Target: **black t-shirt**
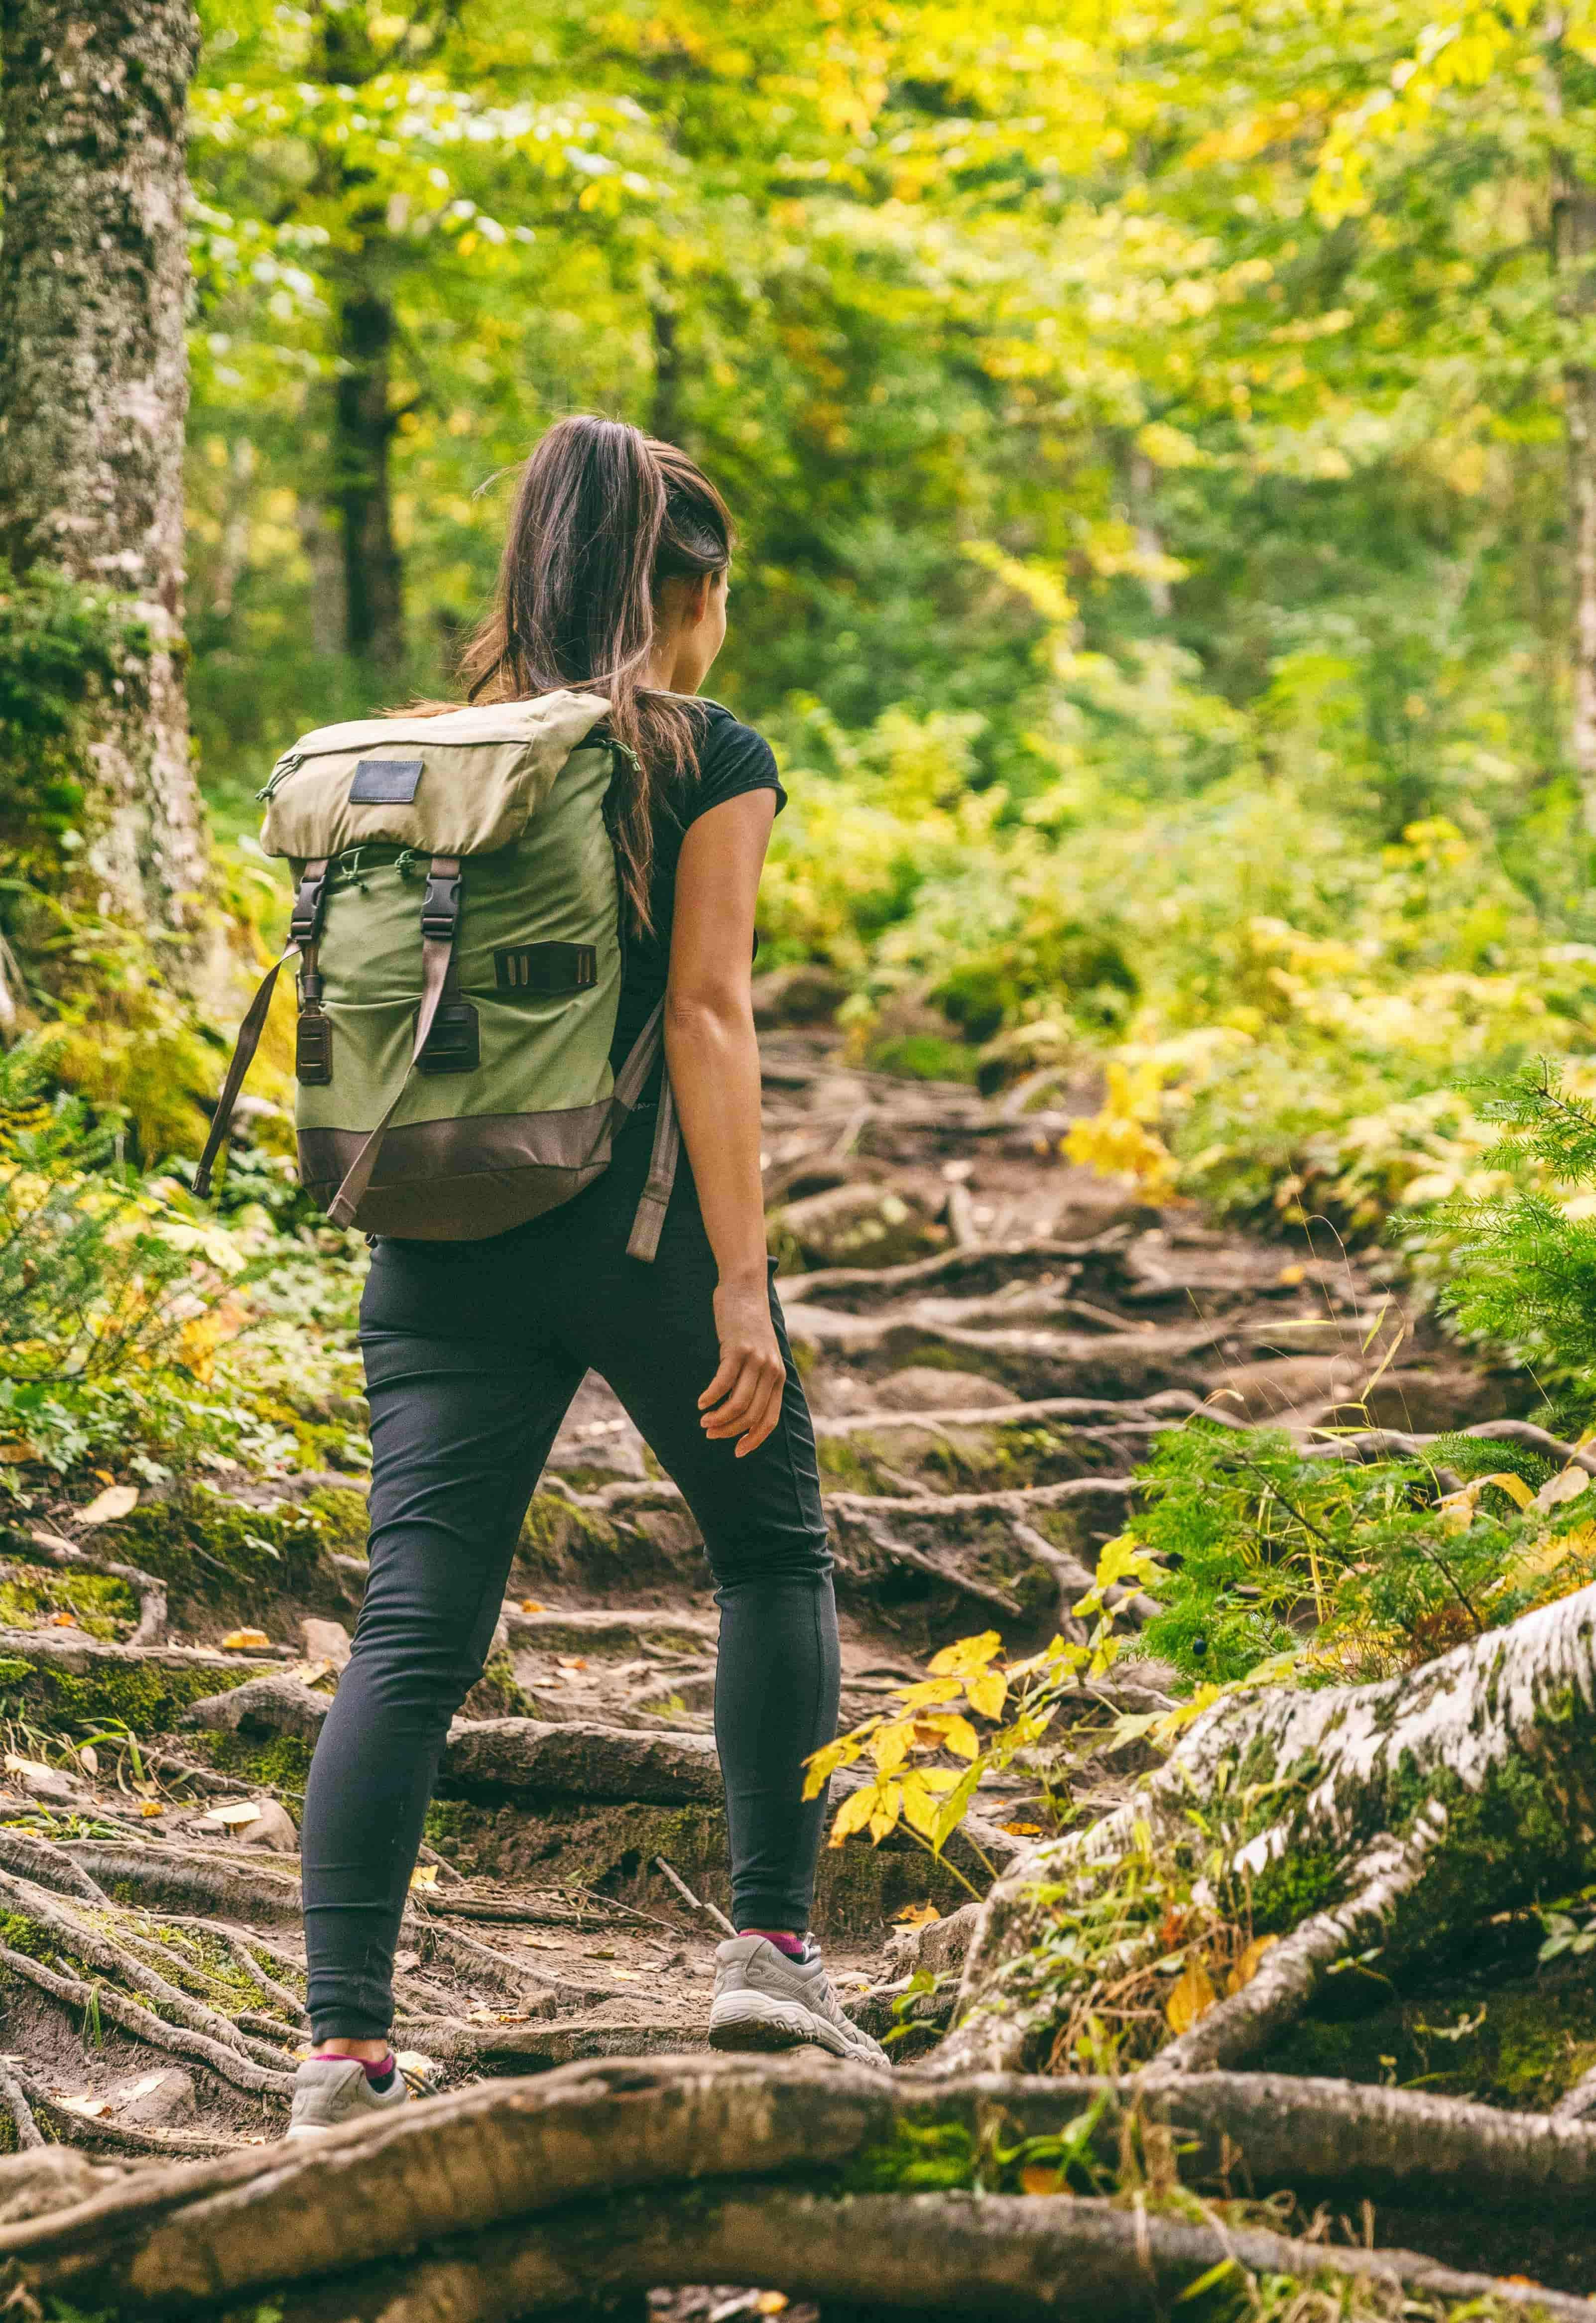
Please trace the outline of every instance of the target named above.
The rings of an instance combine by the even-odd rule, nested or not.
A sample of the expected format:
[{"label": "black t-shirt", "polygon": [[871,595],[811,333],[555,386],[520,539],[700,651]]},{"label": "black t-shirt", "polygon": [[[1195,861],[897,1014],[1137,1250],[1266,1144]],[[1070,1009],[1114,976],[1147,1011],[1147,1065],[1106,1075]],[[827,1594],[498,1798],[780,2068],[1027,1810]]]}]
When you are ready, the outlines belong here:
[{"label": "black t-shirt", "polygon": [[[693,707],[701,723],[698,770],[662,809],[656,818],[650,892],[652,932],[643,936],[628,926],[625,937],[625,965],[611,1055],[612,1069],[618,1070],[665,989],[677,869],[684,832],[700,815],[736,796],[765,788],[775,792],[778,813],[787,802],[772,751],[764,738],[717,702],[699,700]],[[648,1094],[653,1094],[657,1074],[651,1075]]]}]

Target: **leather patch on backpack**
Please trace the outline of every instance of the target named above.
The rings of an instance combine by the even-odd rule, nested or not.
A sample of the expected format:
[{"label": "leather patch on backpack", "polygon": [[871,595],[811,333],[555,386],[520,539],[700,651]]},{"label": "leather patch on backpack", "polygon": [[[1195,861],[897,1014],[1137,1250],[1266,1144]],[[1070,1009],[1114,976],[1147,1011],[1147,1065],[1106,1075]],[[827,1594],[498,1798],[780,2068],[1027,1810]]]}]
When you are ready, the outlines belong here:
[{"label": "leather patch on backpack", "polygon": [[361,759],[347,795],[351,803],[375,804],[413,803],[425,765],[420,758]]},{"label": "leather patch on backpack", "polygon": [[296,1078],[300,1084],[309,1086],[326,1086],[332,1081],[331,1020],[318,1010],[305,1009],[298,1017],[296,1035]]},{"label": "leather patch on backpack", "polygon": [[505,993],[525,993],[551,997],[592,987],[598,980],[597,950],[592,945],[552,941],[530,945],[496,949],[493,956],[497,990]]},{"label": "leather patch on backpack", "polygon": [[426,1045],[417,1061],[417,1069],[424,1075],[434,1076],[474,1070],[480,1063],[480,1037],[478,1011],[466,1000],[445,1000],[438,1005]]}]

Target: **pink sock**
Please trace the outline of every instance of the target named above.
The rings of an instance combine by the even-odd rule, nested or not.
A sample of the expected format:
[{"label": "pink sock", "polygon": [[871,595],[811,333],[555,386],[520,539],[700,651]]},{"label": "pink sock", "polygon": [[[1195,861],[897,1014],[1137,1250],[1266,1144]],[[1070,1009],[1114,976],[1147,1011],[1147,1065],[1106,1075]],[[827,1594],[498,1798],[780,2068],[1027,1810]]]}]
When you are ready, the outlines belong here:
[{"label": "pink sock", "polygon": [[[382,2060],[375,2063],[361,2061],[362,2068],[368,2081],[375,2084],[390,2080],[395,2069],[395,2058],[390,2051]],[[326,2051],[316,2051],[312,2053],[317,2058],[326,2060],[340,2060],[340,2052]]]},{"label": "pink sock", "polygon": [[806,1948],[804,1940],[788,1932],[752,1928],[745,1928],[738,1931],[739,1934],[754,1934],[763,1937],[789,1958],[798,1960],[804,1959]]}]

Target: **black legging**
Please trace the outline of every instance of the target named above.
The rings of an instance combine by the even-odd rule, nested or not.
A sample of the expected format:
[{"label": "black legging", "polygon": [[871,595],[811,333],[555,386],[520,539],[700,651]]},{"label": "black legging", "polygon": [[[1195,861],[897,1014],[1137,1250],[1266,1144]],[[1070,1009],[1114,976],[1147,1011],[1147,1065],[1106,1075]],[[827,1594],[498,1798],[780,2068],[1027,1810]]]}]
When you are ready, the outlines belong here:
[{"label": "black legging", "polygon": [[569,1401],[590,1366],[606,1378],[686,1500],[703,1536],[721,1612],[714,1725],[726,1792],[737,1925],[805,1929],[825,1802],[802,1803],[803,1759],[835,1733],[839,1690],[837,1626],[812,1428],[773,1288],[770,1302],[787,1369],[781,1419],[769,1438],[745,1459],[702,1432],[697,1401],[720,1359],[711,1299],[717,1274],[684,1153],[655,1262],[624,1254],[654,1132],[653,1108],[633,1118],[603,1179],[565,1206],[511,1235],[468,1245],[379,1242],[361,1308],[373,1450],[369,1578],[347,1668],[315,1750],[302,1829],[303,1888],[313,2036],[381,2038],[390,2025],[393,1947],[450,1719],[484,1666],[524,1513]]}]

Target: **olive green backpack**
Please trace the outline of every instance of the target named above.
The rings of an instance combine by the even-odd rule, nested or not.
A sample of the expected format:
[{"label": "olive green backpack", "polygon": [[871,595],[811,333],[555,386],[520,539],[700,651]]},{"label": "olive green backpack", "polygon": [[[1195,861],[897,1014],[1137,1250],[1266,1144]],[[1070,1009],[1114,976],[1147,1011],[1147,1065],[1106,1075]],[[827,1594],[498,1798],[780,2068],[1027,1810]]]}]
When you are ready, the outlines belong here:
[{"label": "olive green backpack", "polygon": [[[471,1240],[498,1234],[564,1202],[599,1176],[664,1044],[662,1002],[616,1076],[609,1065],[623,967],[619,881],[603,808],[619,746],[595,731],[610,705],[594,694],[561,690],[527,702],[344,723],[307,733],[279,761],[266,786],[262,846],[289,861],[297,885],[288,948],[263,982],[243,1024],[195,1183],[204,1197],[282,965],[298,956],[297,1125],[301,1182],[337,1224],[418,1240]],[[663,1084],[650,1171],[628,1247],[632,1257],[654,1258],[680,1146],[668,1079]]]}]

